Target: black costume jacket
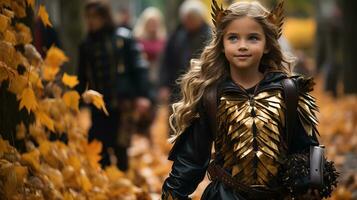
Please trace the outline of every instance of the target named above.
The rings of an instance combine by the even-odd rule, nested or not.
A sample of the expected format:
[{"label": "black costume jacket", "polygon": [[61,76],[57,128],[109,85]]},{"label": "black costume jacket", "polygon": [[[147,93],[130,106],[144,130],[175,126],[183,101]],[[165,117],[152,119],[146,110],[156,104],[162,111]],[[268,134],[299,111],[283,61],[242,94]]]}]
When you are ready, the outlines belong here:
[{"label": "black costume jacket", "polygon": [[103,94],[108,110],[117,110],[118,106],[118,100],[125,99],[132,99],[139,96],[148,97],[148,67],[146,62],[143,58],[138,44],[133,38],[130,30],[120,27],[116,29],[108,27],[93,33],[89,33],[86,39],[79,47],[79,63],[78,76],[80,83],[77,88],[80,93],[84,91],[88,84],[89,88],[97,91]]},{"label": "black costume jacket", "polygon": [[[174,162],[171,173],[164,183],[163,188],[163,199],[187,199],[204,177],[211,158],[211,150],[214,143],[215,155],[213,159],[235,179],[247,186],[257,186],[271,188],[279,186],[276,180],[278,169],[283,158],[290,153],[302,152],[308,149],[310,145],[318,145],[316,126],[317,122],[315,114],[317,110],[314,99],[309,93],[311,89],[311,81],[300,76],[293,77],[298,89],[299,97],[297,112],[296,135],[291,142],[291,146],[287,146],[285,128],[286,121],[284,97],[282,84],[282,80],[288,77],[284,73],[272,72],[266,74],[263,80],[256,87],[246,90],[241,88],[229,78],[217,85],[217,131],[213,132],[211,129],[209,115],[202,102],[199,107],[199,117],[178,137],[168,157]],[[218,181],[213,181],[208,185],[201,199],[247,200],[247,198]]]}]

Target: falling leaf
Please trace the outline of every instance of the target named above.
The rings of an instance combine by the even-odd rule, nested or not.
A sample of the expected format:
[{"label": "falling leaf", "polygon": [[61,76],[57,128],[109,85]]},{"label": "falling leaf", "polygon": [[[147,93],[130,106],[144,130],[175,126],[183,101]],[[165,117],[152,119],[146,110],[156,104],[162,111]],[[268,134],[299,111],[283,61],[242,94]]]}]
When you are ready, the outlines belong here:
[{"label": "falling leaf", "polygon": [[7,31],[8,26],[10,22],[10,18],[9,17],[2,14],[0,14],[0,32],[3,33],[6,29]]},{"label": "falling leaf", "polygon": [[97,140],[93,140],[92,142],[88,144],[84,147],[85,149],[86,154],[89,161],[92,167],[97,168],[95,169],[100,168],[99,162],[101,159],[100,152],[101,154],[102,148],[102,144],[101,142]]},{"label": "falling leaf", "polygon": [[69,60],[68,58],[62,50],[53,45],[50,48],[47,52],[46,56],[45,61],[44,60],[46,66],[57,68],[61,66],[63,63],[68,61]]},{"label": "falling leaf", "polygon": [[71,88],[72,88],[78,84],[79,82],[77,78],[77,76],[71,76],[66,73],[65,72],[62,78],[62,81],[63,83]]},{"label": "falling leaf", "polygon": [[35,0],[26,0],[28,5],[31,6],[32,9],[36,8],[35,7]]},{"label": "falling leaf", "polygon": [[47,81],[54,81],[56,76],[60,69],[55,67],[49,67],[45,66],[43,69],[43,79]]},{"label": "falling leaf", "polygon": [[40,5],[38,12],[38,15],[42,21],[45,26],[49,26],[52,27],[52,25],[50,21],[49,20],[49,16],[46,9],[44,5]]},{"label": "falling leaf", "polygon": [[28,87],[24,89],[21,96],[21,102],[20,100],[19,110],[21,110],[24,106],[27,110],[29,114],[31,111],[35,111],[38,107],[37,101],[33,89],[29,87]]},{"label": "falling leaf", "polygon": [[62,97],[63,100],[68,107],[75,111],[79,111],[79,102],[80,96],[77,91],[69,91],[65,93]]},{"label": "falling leaf", "polygon": [[37,110],[35,113],[36,119],[39,123],[43,125],[53,132],[55,131],[54,126],[54,121],[44,112],[40,110]]},{"label": "falling leaf", "polygon": [[108,115],[110,115],[109,114],[105,106],[105,103],[103,99],[103,95],[96,91],[92,90],[86,90],[82,95],[83,101],[88,104],[91,103],[97,108],[100,109],[102,109],[105,114]]}]

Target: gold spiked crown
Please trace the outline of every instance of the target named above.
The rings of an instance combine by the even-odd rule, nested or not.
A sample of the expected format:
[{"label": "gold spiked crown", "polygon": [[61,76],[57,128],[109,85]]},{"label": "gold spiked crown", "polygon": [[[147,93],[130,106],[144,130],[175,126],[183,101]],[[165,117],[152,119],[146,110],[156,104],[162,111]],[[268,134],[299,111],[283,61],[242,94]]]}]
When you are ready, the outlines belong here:
[{"label": "gold spiked crown", "polygon": [[[278,39],[282,34],[282,30],[283,22],[285,17],[284,10],[284,0],[279,0],[278,4],[271,10],[269,16],[268,14],[267,18],[271,23],[275,24],[278,28]],[[212,21],[216,29],[221,22],[222,18],[228,14],[230,12],[227,10],[223,9],[222,4],[219,6],[216,0],[212,0],[212,6],[211,4],[212,11],[211,15],[212,17]]]}]

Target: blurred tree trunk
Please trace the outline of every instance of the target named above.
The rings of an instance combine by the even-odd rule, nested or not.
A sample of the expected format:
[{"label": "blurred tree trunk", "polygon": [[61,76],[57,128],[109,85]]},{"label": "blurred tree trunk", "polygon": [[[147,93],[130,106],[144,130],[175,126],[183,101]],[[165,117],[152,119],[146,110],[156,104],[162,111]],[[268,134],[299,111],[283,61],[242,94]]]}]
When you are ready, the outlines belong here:
[{"label": "blurred tree trunk", "polygon": [[343,48],[343,53],[344,59],[343,57],[344,73],[344,92],[347,94],[357,94],[357,77],[356,79],[357,71],[357,51],[355,50],[357,43],[357,27],[355,24],[357,19],[356,10],[356,1],[352,0],[342,0],[343,26],[343,31],[342,31],[344,43]]},{"label": "blurred tree trunk", "polygon": [[78,46],[83,38],[83,24],[84,20],[83,13],[83,5],[85,1],[79,0],[73,0],[69,1],[60,1],[60,8],[61,12],[60,21],[60,25],[58,28],[63,46],[64,51],[65,50],[66,54],[70,59],[69,63],[66,64],[64,70],[70,73],[75,73],[77,68]]}]

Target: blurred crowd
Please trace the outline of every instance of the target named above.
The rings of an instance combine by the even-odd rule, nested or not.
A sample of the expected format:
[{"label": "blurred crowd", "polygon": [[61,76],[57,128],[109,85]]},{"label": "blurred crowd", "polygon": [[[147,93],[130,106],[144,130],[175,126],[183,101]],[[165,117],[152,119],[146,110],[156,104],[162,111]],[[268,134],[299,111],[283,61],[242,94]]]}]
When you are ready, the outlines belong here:
[{"label": "blurred crowd", "polygon": [[[100,140],[103,144],[102,158],[101,163],[103,167],[115,164],[123,171],[128,170],[129,166],[128,151],[133,133],[139,133],[151,140],[150,128],[159,106],[166,106],[178,99],[179,89],[176,80],[188,69],[191,58],[197,58],[210,39],[211,28],[207,21],[207,7],[200,0],[186,0],[181,3],[178,11],[179,22],[172,32],[167,31],[163,14],[158,8],[148,7],[142,11],[132,26],[131,22],[133,14],[129,8],[122,7],[113,13],[111,7],[106,1],[96,0],[89,0],[84,4],[83,11],[86,27],[86,34],[78,48],[78,56],[77,75],[80,83],[76,88],[81,93],[88,89],[93,89],[104,95],[104,100],[109,112],[109,116],[90,107],[92,124],[89,134],[89,140]],[[319,71],[323,68],[326,72],[326,89],[336,96],[339,73],[340,54],[338,36],[341,13],[336,2],[332,0],[316,1],[316,8],[323,9],[317,17],[317,34],[324,36],[318,38],[316,66],[322,66],[315,71]],[[34,30],[35,45],[42,55],[52,44],[62,47],[55,30],[36,22]],[[311,74],[304,53],[293,49],[286,38],[282,37],[279,41],[283,50],[298,57],[295,71],[300,73]],[[114,19],[113,14],[119,17]]]},{"label": "blurred crowd", "polygon": [[[159,106],[167,106],[177,98],[179,93],[176,81],[182,73],[186,71],[191,59],[199,56],[210,36],[210,27],[206,22],[207,7],[200,1],[194,0],[186,0],[179,6],[179,23],[173,32],[167,33],[162,12],[157,7],[147,7],[138,17],[134,25],[131,25],[132,15],[129,8],[120,7],[115,14],[107,1],[95,0],[90,0],[85,3],[83,10],[86,27],[86,34],[78,48],[78,59],[77,74],[80,84],[75,88],[81,93],[88,89],[93,89],[103,94],[105,103],[110,116],[108,116],[90,106],[92,125],[89,132],[89,140],[100,140],[103,145],[101,165],[105,167],[115,163],[120,170],[127,171],[129,167],[128,151],[133,133],[141,134],[151,140],[150,129]],[[54,28],[44,27],[41,23],[35,22],[35,45],[42,55],[53,45],[62,47]]]}]

